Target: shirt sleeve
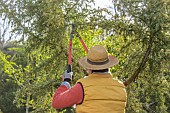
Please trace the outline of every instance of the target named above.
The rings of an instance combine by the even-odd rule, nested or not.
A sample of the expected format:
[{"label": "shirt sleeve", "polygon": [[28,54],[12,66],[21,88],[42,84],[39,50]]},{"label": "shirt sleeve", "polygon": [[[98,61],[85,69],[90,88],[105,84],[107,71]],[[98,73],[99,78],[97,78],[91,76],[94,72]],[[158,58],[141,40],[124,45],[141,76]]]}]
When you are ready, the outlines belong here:
[{"label": "shirt sleeve", "polygon": [[62,85],[56,90],[52,100],[52,107],[58,109],[60,109],[70,107],[74,105],[75,104],[80,104],[82,102],[83,98],[83,91],[82,87],[80,83],[75,84],[72,88],[68,89],[65,85]]}]

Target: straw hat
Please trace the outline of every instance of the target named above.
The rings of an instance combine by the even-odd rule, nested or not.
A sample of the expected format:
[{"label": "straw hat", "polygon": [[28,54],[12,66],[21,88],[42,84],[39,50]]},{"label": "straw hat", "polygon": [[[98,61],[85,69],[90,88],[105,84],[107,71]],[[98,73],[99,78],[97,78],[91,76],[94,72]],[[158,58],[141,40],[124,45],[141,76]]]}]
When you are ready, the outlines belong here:
[{"label": "straw hat", "polygon": [[118,59],[115,57],[110,55],[109,56],[107,51],[103,46],[99,45],[94,45],[96,46],[91,47],[88,53],[87,57],[82,58],[79,60],[79,64],[83,67],[87,69],[96,70],[100,70],[104,69],[109,68],[117,64],[118,64]]}]

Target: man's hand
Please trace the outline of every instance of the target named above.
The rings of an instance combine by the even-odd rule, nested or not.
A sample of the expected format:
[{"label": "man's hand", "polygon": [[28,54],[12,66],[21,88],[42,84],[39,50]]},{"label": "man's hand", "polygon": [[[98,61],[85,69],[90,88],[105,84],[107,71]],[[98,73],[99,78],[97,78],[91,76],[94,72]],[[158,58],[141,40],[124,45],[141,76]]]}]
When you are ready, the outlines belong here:
[{"label": "man's hand", "polygon": [[69,82],[72,81],[73,77],[73,72],[69,72],[68,74],[67,69],[62,76],[62,80],[65,81]]}]

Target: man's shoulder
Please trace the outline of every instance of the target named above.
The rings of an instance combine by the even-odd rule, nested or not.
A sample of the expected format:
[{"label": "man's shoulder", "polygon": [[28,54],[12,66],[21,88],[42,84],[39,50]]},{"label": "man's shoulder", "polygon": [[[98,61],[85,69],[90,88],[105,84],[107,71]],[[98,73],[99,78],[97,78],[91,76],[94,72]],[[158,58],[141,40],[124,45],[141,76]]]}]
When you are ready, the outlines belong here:
[{"label": "man's shoulder", "polygon": [[125,87],[123,83],[123,82],[118,79],[113,78],[113,80],[115,84],[120,86]]},{"label": "man's shoulder", "polygon": [[83,77],[85,78],[81,78],[76,81],[79,82],[87,80],[89,77],[87,76]]}]

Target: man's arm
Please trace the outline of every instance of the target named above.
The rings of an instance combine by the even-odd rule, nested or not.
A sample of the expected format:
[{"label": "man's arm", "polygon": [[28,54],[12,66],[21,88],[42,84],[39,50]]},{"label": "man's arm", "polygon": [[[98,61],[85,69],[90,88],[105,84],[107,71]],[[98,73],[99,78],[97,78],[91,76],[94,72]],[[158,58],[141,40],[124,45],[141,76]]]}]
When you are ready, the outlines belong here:
[{"label": "man's arm", "polygon": [[69,89],[68,85],[67,84],[63,84],[56,90],[52,100],[52,107],[58,109],[60,109],[70,107],[74,105],[74,104],[78,104],[82,102],[83,98],[83,90],[81,84],[78,83],[76,84],[71,88]]}]

